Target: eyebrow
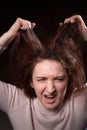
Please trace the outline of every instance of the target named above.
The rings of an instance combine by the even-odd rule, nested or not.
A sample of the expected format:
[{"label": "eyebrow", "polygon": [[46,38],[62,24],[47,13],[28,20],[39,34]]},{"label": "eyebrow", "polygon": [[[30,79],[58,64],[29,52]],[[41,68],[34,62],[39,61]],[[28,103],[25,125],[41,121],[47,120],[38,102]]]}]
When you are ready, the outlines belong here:
[{"label": "eyebrow", "polygon": [[36,77],[37,79],[42,78],[47,78],[43,76],[38,76],[40,77]]}]

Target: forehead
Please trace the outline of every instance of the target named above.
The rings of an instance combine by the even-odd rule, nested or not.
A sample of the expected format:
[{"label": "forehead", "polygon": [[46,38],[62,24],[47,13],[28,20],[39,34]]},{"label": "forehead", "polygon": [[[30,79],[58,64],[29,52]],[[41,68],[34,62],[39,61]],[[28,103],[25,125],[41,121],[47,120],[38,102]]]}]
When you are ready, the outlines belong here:
[{"label": "forehead", "polygon": [[35,65],[34,69],[33,70],[34,73],[44,73],[42,74],[51,73],[64,73],[65,71],[64,67],[63,66],[60,62],[52,60],[43,60],[41,61]]}]

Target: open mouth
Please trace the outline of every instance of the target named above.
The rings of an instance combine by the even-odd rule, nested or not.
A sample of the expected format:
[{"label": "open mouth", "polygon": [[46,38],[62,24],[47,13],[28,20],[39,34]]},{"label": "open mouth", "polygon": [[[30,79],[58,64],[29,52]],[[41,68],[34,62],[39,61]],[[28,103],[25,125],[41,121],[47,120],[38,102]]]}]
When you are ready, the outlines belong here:
[{"label": "open mouth", "polygon": [[44,95],[45,102],[49,104],[50,104],[54,103],[56,98],[56,94],[54,95]]}]

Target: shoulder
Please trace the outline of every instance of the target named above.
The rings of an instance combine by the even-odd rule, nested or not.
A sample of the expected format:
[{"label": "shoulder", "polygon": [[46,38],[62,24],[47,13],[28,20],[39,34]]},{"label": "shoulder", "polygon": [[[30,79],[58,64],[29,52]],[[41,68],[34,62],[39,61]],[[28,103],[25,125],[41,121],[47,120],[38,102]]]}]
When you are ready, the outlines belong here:
[{"label": "shoulder", "polygon": [[83,106],[83,107],[87,106],[87,83],[85,83],[82,88],[81,91],[78,92],[78,91],[74,93],[74,97],[73,95],[74,99],[74,103],[77,105],[75,106]]},{"label": "shoulder", "polygon": [[14,85],[0,81],[0,97],[1,97],[8,102],[9,106],[7,106],[11,109],[13,109],[21,106],[27,103],[29,103],[29,98],[25,96],[27,95],[25,95],[23,90],[18,88]]},{"label": "shoulder", "polygon": [[87,101],[87,83],[85,83],[84,86],[84,94]]},{"label": "shoulder", "polygon": [[84,85],[84,87],[87,91],[87,81]]}]

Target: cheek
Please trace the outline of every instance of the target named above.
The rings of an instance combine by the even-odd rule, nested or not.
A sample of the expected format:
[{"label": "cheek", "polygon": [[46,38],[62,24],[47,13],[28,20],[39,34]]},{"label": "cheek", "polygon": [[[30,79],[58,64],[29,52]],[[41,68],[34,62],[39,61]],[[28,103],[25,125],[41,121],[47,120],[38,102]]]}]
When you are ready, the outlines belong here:
[{"label": "cheek", "polygon": [[60,94],[65,95],[67,90],[67,83],[61,83],[59,84],[58,85],[57,90]]},{"label": "cheek", "polygon": [[67,87],[63,87],[63,88],[59,90],[59,94],[62,96],[65,96],[67,89]]},{"label": "cheek", "polygon": [[67,85],[66,88],[65,86],[62,93],[64,97],[65,96],[67,89]]},{"label": "cheek", "polygon": [[33,86],[34,89],[37,95],[37,93],[42,93],[44,90],[44,86],[40,84],[39,85],[36,81],[35,83],[34,81]]}]

